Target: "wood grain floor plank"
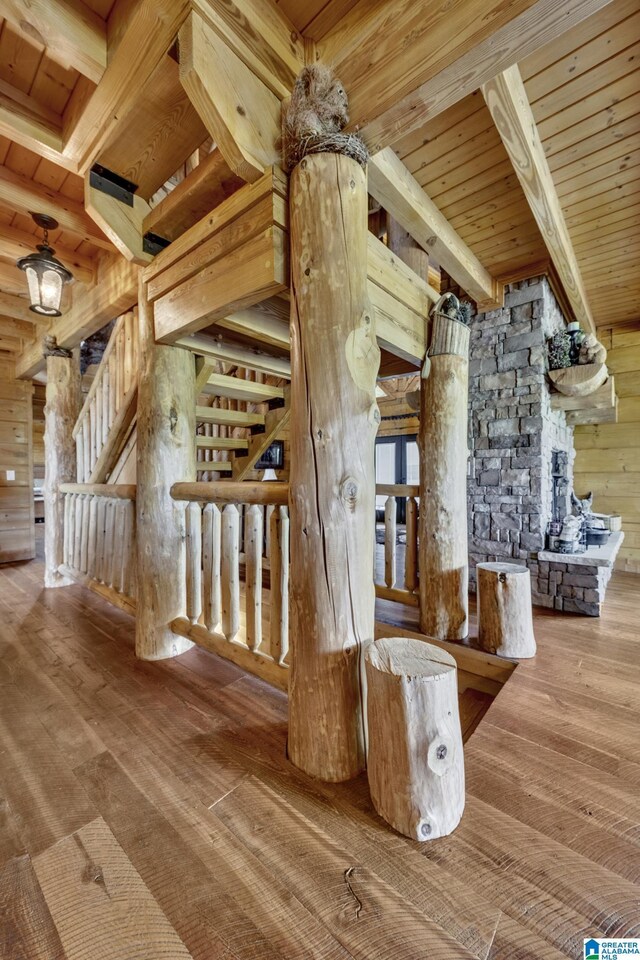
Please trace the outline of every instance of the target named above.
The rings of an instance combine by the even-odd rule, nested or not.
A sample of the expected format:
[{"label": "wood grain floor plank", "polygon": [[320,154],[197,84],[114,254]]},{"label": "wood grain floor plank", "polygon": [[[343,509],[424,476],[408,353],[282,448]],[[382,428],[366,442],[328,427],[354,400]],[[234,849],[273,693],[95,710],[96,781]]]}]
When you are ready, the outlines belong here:
[{"label": "wood grain floor plank", "polygon": [[[460,826],[451,837],[419,845],[393,832],[373,811],[365,776],[346,784],[321,784],[305,776],[286,760],[287,696],[197,647],[177,659],[148,664],[134,659],[133,620],[81,587],[50,591],[43,588],[41,562],[0,567],[0,799],[0,871],[10,869],[0,899],[13,889],[9,920],[0,914],[13,954],[0,945],[0,956],[25,960],[90,958],[137,960],[136,931],[144,954],[145,911],[158,909],[166,919],[165,933],[197,960],[311,960],[448,958],[473,956],[481,960],[554,960],[581,955],[581,938],[639,933],[640,765],[639,711],[635,694],[640,679],[638,578],[614,574],[600,620],[535,611],[538,657],[522,663],[485,713],[484,695],[468,684],[461,697],[467,724],[477,726],[466,744],[467,806]],[[55,932],[41,890],[27,856],[32,850],[64,942],[25,951],[29,929]],[[138,909],[103,903],[103,861]],[[101,855],[83,853],[76,841],[92,836]],[[98,878],[86,890],[80,874],[90,861]],[[154,953],[170,957],[162,933]],[[77,920],[72,916],[75,903],[86,904]],[[120,916],[124,929],[108,936]]]},{"label": "wood grain floor plank", "polygon": [[0,699],[0,789],[8,801],[20,825],[20,830],[29,854],[33,855],[73,832],[95,817],[95,812],[67,762],[34,713],[25,697],[11,685],[4,685]]},{"label": "wood grain floor plank", "polygon": [[107,826],[102,818],[98,818],[34,858],[34,869],[65,951],[68,960],[105,960],[116,957],[128,960],[188,960],[191,955]]},{"label": "wood grain floor plank", "polygon": [[309,956],[321,960],[343,960],[351,956],[313,915],[307,911],[282,879],[269,872],[261,862],[251,854],[244,844],[229,831],[215,814],[216,803],[209,809],[194,800],[189,788],[174,776],[169,767],[155,754],[139,750],[122,758],[121,763],[127,774],[152,803],[170,817],[172,825],[186,842],[197,849],[200,858],[216,879],[233,897],[283,957],[289,960],[306,960]]},{"label": "wood grain floor plank", "polygon": [[0,957],[4,960],[68,960],[37,880],[30,858],[26,855],[8,861],[0,870]]},{"label": "wood grain floor plank", "polygon": [[106,753],[77,769],[77,774],[116,838],[195,960],[236,957],[260,960],[273,960],[281,955],[266,939],[250,917],[244,913],[228,891],[219,885],[198,855],[197,849],[185,842],[164,816],[145,798],[111,755]]},{"label": "wood grain floor plank", "polygon": [[290,888],[307,909],[320,919],[355,958],[415,958],[419,948],[428,957],[469,958],[473,955],[441,927],[409,903],[368,868],[262,783],[252,780],[245,781],[231,794],[216,805],[216,814],[273,873],[287,878]]}]

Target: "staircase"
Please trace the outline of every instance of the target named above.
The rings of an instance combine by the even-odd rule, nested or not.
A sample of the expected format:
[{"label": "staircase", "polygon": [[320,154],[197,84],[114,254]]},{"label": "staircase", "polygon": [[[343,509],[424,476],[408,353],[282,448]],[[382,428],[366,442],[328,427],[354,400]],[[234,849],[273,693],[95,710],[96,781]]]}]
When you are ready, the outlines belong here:
[{"label": "staircase", "polygon": [[77,481],[84,484],[127,483],[135,482],[135,443],[138,381],[138,333],[137,310],[119,316],[116,321],[106,348],[89,389],[73,432],[76,443],[77,463]]},{"label": "staircase", "polygon": [[198,480],[232,479],[236,481],[247,479],[264,453],[286,428],[289,420],[289,388],[290,368],[289,361],[237,345],[226,343],[201,335],[180,342],[201,357],[196,387],[198,393],[196,411],[196,453],[198,464]]}]

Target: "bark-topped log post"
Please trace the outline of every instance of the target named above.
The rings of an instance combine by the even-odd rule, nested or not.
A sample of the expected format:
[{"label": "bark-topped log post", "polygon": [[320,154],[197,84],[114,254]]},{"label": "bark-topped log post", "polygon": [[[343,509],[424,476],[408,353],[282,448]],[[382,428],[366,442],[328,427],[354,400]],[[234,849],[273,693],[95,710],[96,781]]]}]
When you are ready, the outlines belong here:
[{"label": "bark-topped log post", "polygon": [[78,357],[66,351],[53,347],[45,351],[47,373],[44,444],[45,450],[45,479],[43,491],[45,526],[44,548],[45,552],[45,587],[56,587],[70,585],[72,581],[58,572],[58,568],[64,561],[64,497],[59,490],[60,483],[76,482],[76,445],[73,435],[73,430],[81,409],[81,381]]},{"label": "bark-topped log post", "polygon": [[153,313],[146,296],[146,285],[140,279],[139,298],[139,341],[140,349],[137,424],[137,579],[136,654],[140,659],[153,660],[180,655],[192,646],[191,641],[173,634],[168,624],[186,613],[185,583],[185,515],[183,507],[172,500],[169,490],[175,481],[196,481],[195,437],[195,367],[192,353],[175,347],[156,345],[154,340]]},{"label": "bark-topped log post", "polygon": [[367,291],[367,175],[352,157],[328,152],[305,156],[292,172],[290,183],[291,283],[291,351],[292,383],[290,507],[290,626],[291,676],[289,694],[289,756],[296,765],[315,777],[339,782],[355,776],[365,767],[363,692],[360,673],[362,651],[373,640],[375,603],[372,567],[375,533],[375,438],[380,419],[374,391],[380,358]]},{"label": "bark-topped log post", "polygon": [[433,318],[430,344],[421,382],[421,410],[419,432],[420,483],[419,550],[420,630],[435,639],[463,640],[468,634],[468,554],[467,531],[467,420],[469,327],[435,310]]}]

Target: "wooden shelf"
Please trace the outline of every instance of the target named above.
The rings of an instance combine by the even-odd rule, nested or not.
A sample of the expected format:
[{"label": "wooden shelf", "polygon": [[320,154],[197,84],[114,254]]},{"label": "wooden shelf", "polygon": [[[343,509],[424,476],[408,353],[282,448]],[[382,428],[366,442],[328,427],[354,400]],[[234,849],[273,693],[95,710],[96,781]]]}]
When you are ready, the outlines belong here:
[{"label": "wooden shelf", "polygon": [[588,396],[565,396],[553,391],[551,395],[551,409],[556,410],[564,410],[567,415],[567,423],[571,425],[581,425],[617,422],[617,399],[615,391],[615,378],[611,375],[601,387]]}]

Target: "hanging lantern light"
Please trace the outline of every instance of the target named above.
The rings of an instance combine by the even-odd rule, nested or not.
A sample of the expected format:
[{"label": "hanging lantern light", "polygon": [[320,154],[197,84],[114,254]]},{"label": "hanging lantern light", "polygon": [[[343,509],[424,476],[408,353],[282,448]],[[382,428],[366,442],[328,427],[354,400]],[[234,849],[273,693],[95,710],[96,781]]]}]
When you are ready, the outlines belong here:
[{"label": "hanging lantern light", "polygon": [[44,230],[44,242],[37,245],[37,251],[18,260],[16,265],[25,272],[31,302],[30,309],[34,312],[45,316],[54,317],[61,315],[60,307],[62,296],[63,285],[73,280],[73,275],[54,255],[54,250],[48,245],[48,231],[58,228],[57,220],[42,214],[31,214],[35,223]]}]

